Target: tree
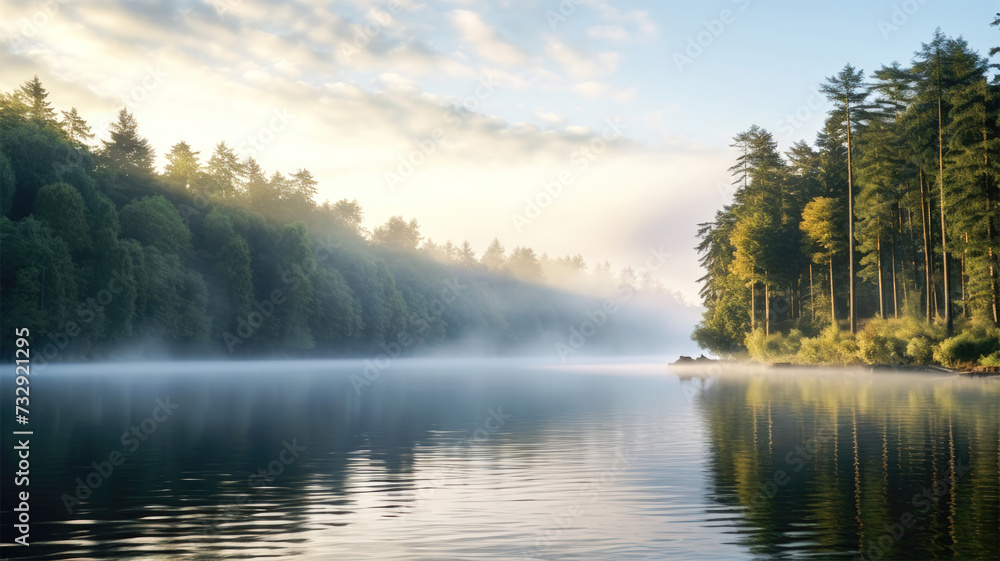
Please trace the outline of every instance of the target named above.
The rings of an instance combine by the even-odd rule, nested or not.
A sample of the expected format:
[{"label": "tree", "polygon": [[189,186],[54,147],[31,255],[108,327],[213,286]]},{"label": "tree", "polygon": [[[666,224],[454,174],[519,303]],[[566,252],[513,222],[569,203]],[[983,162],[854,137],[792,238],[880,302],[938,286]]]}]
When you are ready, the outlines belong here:
[{"label": "tree", "polygon": [[412,219],[408,224],[400,214],[392,217],[383,225],[376,228],[373,233],[372,238],[374,243],[394,249],[412,251],[416,249],[422,238],[419,231],[419,224],[416,219]]},{"label": "tree", "polygon": [[122,235],[135,239],[144,246],[153,246],[165,254],[184,254],[191,248],[191,233],[177,209],[161,195],[139,199],[125,206],[120,213]]},{"label": "tree", "polygon": [[70,141],[80,147],[85,147],[89,145],[88,141],[94,137],[88,124],[78,113],[76,108],[72,107],[70,112],[62,111],[63,119],[61,126],[66,133]]},{"label": "tree", "polygon": [[317,187],[318,183],[307,169],[300,169],[291,175],[292,188],[295,196],[302,202],[310,206],[314,204],[314,200],[317,193]]},{"label": "tree", "polygon": [[[861,120],[858,114],[868,96],[868,87],[864,80],[864,73],[847,64],[837,75],[829,77],[821,89],[835,105],[834,115],[842,116],[842,123],[846,136],[847,164],[847,177],[849,268],[849,303],[850,329],[853,334],[857,332],[857,320],[855,286],[855,243],[854,224],[855,220],[852,148],[851,138],[852,130]],[[856,112],[852,120],[852,109]]]},{"label": "tree", "polygon": [[490,271],[495,273],[501,271],[506,265],[505,249],[498,239],[494,238],[489,245],[481,257],[480,262]]},{"label": "tree", "polygon": [[113,170],[122,174],[127,177],[136,177],[140,178],[153,176],[154,170],[154,159],[155,153],[150,142],[138,134],[138,125],[136,119],[125,107],[119,111],[117,121],[111,124],[110,131],[111,140],[102,140],[103,148],[100,155],[105,164]]},{"label": "tree", "polygon": [[20,94],[27,104],[29,118],[37,124],[43,126],[57,126],[55,111],[47,100],[49,94],[36,74],[31,80],[25,82],[20,88]]},{"label": "tree", "polygon": [[358,235],[364,235],[365,231],[362,225],[364,220],[364,214],[361,206],[357,199],[349,200],[345,198],[338,201],[332,206],[332,211],[334,216],[345,224]]},{"label": "tree", "polygon": [[72,252],[76,253],[84,251],[90,247],[91,241],[86,215],[86,206],[83,198],[77,189],[66,183],[57,183],[45,186],[39,192],[35,202],[34,215],[48,225],[56,235],[63,239]]},{"label": "tree", "polygon": [[808,203],[803,212],[801,227],[809,243],[808,248],[814,262],[819,263],[827,262],[829,264],[831,309],[831,321],[836,325],[836,316],[833,260],[846,244],[843,238],[843,232],[839,225],[842,219],[842,210],[835,199],[827,197],[817,197]]},{"label": "tree", "polygon": [[216,146],[207,164],[207,172],[211,185],[211,196],[224,201],[231,201],[235,199],[242,189],[243,178],[245,173],[244,167],[234,150],[221,140]]},{"label": "tree", "polygon": [[[1000,241],[1000,162],[997,156],[1000,151],[1000,88],[987,84],[985,60],[965,57],[965,62],[971,67],[964,71],[979,75],[977,79],[957,86],[950,95],[949,125],[946,132],[949,139],[948,160],[951,164],[950,177],[953,187],[950,194],[954,210],[951,215],[952,231],[965,234],[958,238],[963,248],[962,261],[964,302],[962,307],[967,311],[971,307],[976,314],[987,316],[995,323],[1000,321],[996,258]],[[964,287],[968,278],[968,291]]]},{"label": "tree", "polygon": [[214,291],[211,302],[215,312],[213,313],[216,336],[224,336],[224,332],[238,332],[240,319],[245,320],[251,311],[253,300],[253,292],[251,256],[250,248],[245,239],[234,231],[231,220],[216,210],[212,210],[206,217],[204,223],[205,242],[215,268],[215,273],[220,280],[219,289]]},{"label": "tree", "polygon": [[922,44],[921,49],[914,54],[913,71],[917,79],[917,88],[914,103],[913,120],[932,123],[936,130],[936,141],[929,146],[924,141],[923,148],[932,148],[937,166],[937,180],[940,199],[939,204],[941,232],[942,264],[944,291],[944,311],[946,330],[950,335],[953,331],[951,276],[948,242],[948,229],[946,217],[950,206],[946,193],[953,188],[946,185],[945,149],[949,141],[944,135],[950,130],[950,114],[953,94],[982,76],[985,71],[985,61],[969,49],[968,44],[963,39],[949,39],[937,28],[931,42]]},{"label": "tree", "polygon": [[250,208],[262,214],[266,213],[270,206],[276,202],[276,197],[271,189],[264,171],[252,156],[246,159],[242,164],[245,177],[245,190]]},{"label": "tree", "polygon": [[541,269],[539,261],[533,249],[528,247],[520,246],[514,248],[507,263],[507,269],[515,276],[524,280],[537,281],[541,279]]},{"label": "tree", "polygon": [[464,240],[458,251],[458,261],[463,265],[467,267],[473,266],[477,263],[474,250],[468,240]]},{"label": "tree", "polygon": [[191,187],[200,172],[199,152],[192,150],[191,146],[185,142],[181,141],[173,145],[170,151],[166,156],[167,163],[163,175],[173,184],[183,189],[187,189]]},{"label": "tree", "polygon": [[[765,333],[769,333],[771,320],[769,300],[771,280],[770,273],[776,263],[774,257],[774,247],[770,242],[777,236],[776,226],[772,218],[762,211],[755,211],[738,220],[730,236],[730,242],[734,249],[733,259],[729,267],[731,273],[745,282],[747,286],[752,288],[754,284],[763,283],[765,290]],[[751,320],[753,325],[754,312],[751,308]]]}]

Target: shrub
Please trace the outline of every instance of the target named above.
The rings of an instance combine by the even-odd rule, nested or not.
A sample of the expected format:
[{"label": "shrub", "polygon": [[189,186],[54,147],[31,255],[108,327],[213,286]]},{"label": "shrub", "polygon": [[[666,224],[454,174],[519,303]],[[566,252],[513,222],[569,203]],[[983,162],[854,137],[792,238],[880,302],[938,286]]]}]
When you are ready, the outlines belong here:
[{"label": "shrub", "polygon": [[1000,350],[988,356],[985,356],[980,359],[980,366],[996,367],[1000,367]]},{"label": "shrub", "polygon": [[786,336],[780,333],[765,335],[763,330],[757,329],[747,335],[744,343],[752,359],[761,362],[784,362],[793,361],[798,351],[803,334],[797,329],[792,329]]},{"label": "shrub", "polygon": [[858,352],[858,345],[849,331],[841,331],[836,325],[831,325],[822,331],[817,337],[801,339],[799,351],[796,357],[797,362],[812,364],[829,364],[846,365],[859,363]]},{"label": "shrub", "polygon": [[934,345],[932,341],[926,337],[916,337],[908,342],[905,353],[911,362],[921,364],[929,363],[933,359]]},{"label": "shrub", "polygon": [[982,357],[986,357],[1000,351],[1000,328],[983,323],[977,323],[958,335],[942,341],[936,348],[933,354],[935,360],[946,366],[953,367],[978,363]]},{"label": "shrub", "polygon": [[905,340],[899,338],[896,333],[899,323],[886,320],[879,318],[875,318],[867,323],[863,329],[857,334],[858,355],[863,361],[869,364],[903,364],[906,359],[907,344]]}]

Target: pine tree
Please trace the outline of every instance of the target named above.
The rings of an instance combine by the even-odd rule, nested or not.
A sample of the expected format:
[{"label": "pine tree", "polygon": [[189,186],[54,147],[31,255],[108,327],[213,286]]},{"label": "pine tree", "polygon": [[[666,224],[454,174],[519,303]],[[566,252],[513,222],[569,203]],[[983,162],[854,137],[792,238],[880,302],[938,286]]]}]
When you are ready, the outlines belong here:
[{"label": "pine tree", "polygon": [[32,79],[24,83],[21,87],[19,93],[24,100],[28,108],[28,114],[29,118],[39,125],[46,126],[57,126],[55,111],[47,100],[49,94],[36,74]]},{"label": "pine tree", "polygon": [[318,192],[317,187],[318,183],[307,169],[300,169],[292,174],[290,178],[292,182],[294,195],[301,201],[310,205],[314,204],[314,199]]},{"label": "pine tree", "polygon": [[183,141],[173,144],[170,151],[166,156],[167,163],[164,169],[164,176],[173,184],[183,189],[190,188],[200,172],[199,151],[193,151],[190,145]]},{"label": "pine tree", "polygon": [[499,272],[505,267],[506,263],[505,249],[498,239],[494,238],[481,257],[480,261],[490,272]]},{"label": "pine tree", "polygon": [[66,133],[70,141],[81,147],[85,147],[89,146],[89,142],[94,136],[88,124],[78,113],[76,108],[72,107],[70,112],[62,111],[63,119],[61,126]]},{"label": "pine tree", "polygon": [[102,140],[103,148],[100,153],[105,165],[127,177],[148,177],[153,175],[155,153],[150,142],[146,138],[139,135],[137,122],[133,115],[126,108],[122,108],[119,112],[117,121],[111,124],[110,131],[111,140]]},{"label": "pine tree", "polygon": [[207,164],[207,173],[212,186],[211,196],[224,200],[234,200],[242,189],[245,171],[242,163],[234,150],[223,141],[217,144],[213,153]]},{"label": "pine tree", "polygon": [[847,182],[849,257],[849,320],[851,332],[857,332],[857,318],[855,284],[855,237],[854,233],[855,223],[852,141],[852,131],[863,119],[864,103],[868,96],[868,87],[864,80],[864,73],[847,64],[837,75],[827,78],[827,82],[821,85],[821,89],[835,105],[833,116],[840,120],[845,134],[847,157]]},{"label": "pine tree", "polygon": [[476,264],[475,252],[468,240],[464,240],[458,251],[458,261],[462,264],[468,267]]}]

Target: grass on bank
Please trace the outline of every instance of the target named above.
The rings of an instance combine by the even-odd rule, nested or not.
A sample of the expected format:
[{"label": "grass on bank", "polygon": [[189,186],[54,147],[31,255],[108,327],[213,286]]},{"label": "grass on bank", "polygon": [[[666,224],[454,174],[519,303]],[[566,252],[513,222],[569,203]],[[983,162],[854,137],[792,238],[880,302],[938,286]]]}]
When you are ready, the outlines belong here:
[{"label": "grass on bank", "polygon": [[944,326],[939,323],[929,324],[911,317],[895,319],[872,319],[855,335],[832,324],[811,336],[804,329],[794,328],[785,333],[764,334],[762,329],[755,330],[746,337],[745,345],[752,360],[769,363],[782,362],[797,364],[852,365],[869,364],[902,365],[937,364],[952,368],[968,368],[976,366],[1000,366],[1000,328],[988,322],[979,320],[956,320],[956,335],[947,338]]}]

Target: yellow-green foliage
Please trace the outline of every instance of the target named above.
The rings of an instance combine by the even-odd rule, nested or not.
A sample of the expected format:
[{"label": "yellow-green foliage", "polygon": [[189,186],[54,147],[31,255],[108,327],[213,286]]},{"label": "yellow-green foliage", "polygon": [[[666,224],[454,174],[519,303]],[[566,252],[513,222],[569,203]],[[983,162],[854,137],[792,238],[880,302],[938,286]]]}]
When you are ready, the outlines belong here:
[{"label": "yellow-green foliage", "polygon": [[958,335],[942,341],[935,350],[933,356],[934,360],[946,366],[955,367],[979,363],[985,357],[990,357],[995,353],[1000,352],[1000,328],[983,322],[975,322],[967,329]]},{"label": "yellow-green foliage", "polygon": [[797,362],[809,364],[822,364],[845,365],[857,364],[861,362],[858,355],[858,345],[854,338],[849,331],[842,331],[836,325],[831,325],[823,330],[817,337],[802,339],[800,348],[797,357]]},{"label": "yellow-green foliage", "polygon": [[939,323],[929,325],[913,317],[898,319],[873,319],[854,337],[834,326],[827,327],[816,337],[804,337],[801,331],[794,329],[787,334],[778,333],[767,336],[759,329],[747,336],[745,345],[752,359],[762,362],[788,362],[804,364],[829,364],[834,365],[865,364],[925,364],[936,361],[949,366],[973,363],[981,359],[985,366],[1000,361],[1000,355],[987,357],[991,352],[1000,351],[1000,330],[987,324],[977,323],[970,326],[960,335],[946,340],[944,327]]},{"label": "yellow-green foliage", "polygon": [[796,329],[792,329],[787,335],[779,333],[769,335],[765,335],[763,330],[757,329],[746,336],[745,345],[752,359],[762,362],[794,362],[794,358],[799,349],[802,333]]},{"label": "yellow-green foliage", "polygon": [[857,335],[858,352],[859,356],[866,364],[902,364],[906,362],[907,341],[899,339],[896,333],[896,324],[880,318],[875,318],[868,322],[865,326]]},{"label": "yellow-green foliage", "polygon": [[1000,350],[988,356],[985,356],[980,359],[980,366],[1000,367]]}]

